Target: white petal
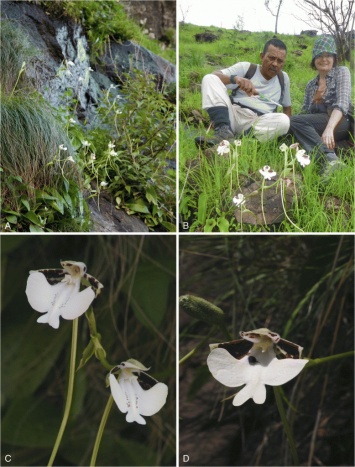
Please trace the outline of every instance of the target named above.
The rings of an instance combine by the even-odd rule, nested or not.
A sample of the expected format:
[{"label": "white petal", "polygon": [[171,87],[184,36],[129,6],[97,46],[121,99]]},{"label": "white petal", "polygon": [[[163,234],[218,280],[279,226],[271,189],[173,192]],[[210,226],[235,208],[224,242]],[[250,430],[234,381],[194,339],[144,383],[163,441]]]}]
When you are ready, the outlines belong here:
[{"label": "white petal", "polygon": [[78,293],[73,293],[67,302],[60,308],[60,312],[61,316],[65,319],[72,320],[80,316],[85,312],[86,312],[91,304],[95,297],[95,293],[90,286],[84,290]]},{"label": "white petal", "polygon": [[216,380],[228,387],[235,387],[240,386],[249,382],[254,368],[249,363],[247,357],[240,360],[236,359],[225,349],[221,348],[213,349],[206,360],[210,371]]},{"label": "white petal", "polygon": [[142,416],[138,412],[138,399],[135,393],[135,389],[132,383],[135,379],[134,375],[128,378],[122,372],[118,381],[114,375],[110,374],[109,378],[110,382],[111,392],[114,399],[119,409],[123,413],[127,413],[126,417],[126,421],[129,423],[136,422],[145,426],[146,422]]},{"label": "white petal", "polygon": [[263,404],[265,402],[266,398],[266,389],[265,385],[261,383],[262,384],[259,384],[253,388],[253,393],[252,397],[255,403],[259,404]]},{"label": "white petal", "polygon": [[33,309],[42,313],[48,312],[52,307],[51,303],[52,303],[56,293],[56,291],[47,281],[43,273],[37,272],[31,272],[29,276],[27,281],[26,292],[27,297],[30,304]]},{"label": "white petal", "polygon": [[233,406],[239,406],[245,403],[248,399],[253,398],[254,402],[258,404],[264,403],[266,399],[266,387],[262,384],[256,384],[250,383],[252,384],[248,384],[237,393],[233,400]]},{"label": "white petal", "polygon": [[149,416],[153,415],[159,411],[165,404],[168,393],[168,387],[163,383],[156,383],[151,389],[145,390],[140,386],[137,380],[132,382],[135,393],[138,398],[138,409],[139,413],[145,416]]},{"label": "white petal", "polygon": [[262,381],[264,383],[272,386],[276,386],[281,385],[289,381],[299,374],[307,363],[309,361],[306,359],[293,359],[287,358],[282,360],[274,359],[272,361],[267,367],[263,368]]},{"label": "white petal", "polygon": [[116,378],[113,374],[110,374],[109,377],[111,392],[114,400],[119,409],[122,413],[127,413],[128,409],[128,405],[127,402],[128,400],[124,392],[118,382]]}]

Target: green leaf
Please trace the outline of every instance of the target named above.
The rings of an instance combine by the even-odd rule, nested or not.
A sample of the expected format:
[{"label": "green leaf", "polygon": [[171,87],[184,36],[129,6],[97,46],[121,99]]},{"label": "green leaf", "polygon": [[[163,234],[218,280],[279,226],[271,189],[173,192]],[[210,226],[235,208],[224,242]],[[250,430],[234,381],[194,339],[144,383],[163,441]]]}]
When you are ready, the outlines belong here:
[{"label": "green leaf", "polygon": [[217,225],[218,227],[220,232],[228,232],[229,230],[229,221],[224,217],[219,217],[217,221]]},{"label": "green leaf", "polygon": [[198,202],[198,221],[203,225],[204,225],[206,221],[207,207],[208,196],[206,193],[202,193],[199,195]]},{"label": "green leaf", "polygon": [[60,422],[61,415],[55,403],[51,404],[46,400],[40,400],[33,395],[23,399],[14,399],[2,420],[2,441],[18,447],[46,448],[50,448],[54,443]]},{"label": "green leaf", "polygon": [[141,213],[148,214],[150,213],[149,209],[145,202],[142,198],[140,198],[135,201],[131,203],[125,203],[125,207],[131,210],[132,211]]},{"label": "green leaf", "polygon": [[212,232],[214,227],[218,224],[217,223],[215,219],[209,219],[206,221],[206,225],[204,227],[204,232]]},{"label": "green leaf", "polygon": [[6,220],[10,223],[13,224],[17,224],[18,220],[18,218],[14,215],[8,215],[10,216],[6,216]]},{"label": "green leaf", "polygon": [[164,227],[170,232],[176,232],[176,225],[172,223],[166,221],[162,221],[161,224]]},{"label": "green leaf", "polygon": [[146,327],[151,327],[150,322],[155,326],[159,326],[167,310],[167,302],[169,291],[169,286],[173,276],[164,270],[157,268],[156,264],[149,263],[140,266],[137,271],[133,288],[132,305],[134,312],[138,320]]},{"label": "green leaf", "polygon": [[150,186],[148,186],[148,187],[146,190],[146,198],[149,202],[155,204],[153,205],[157,205],[158,204],[157,195],[156,191],[155,191],[154,187]]},{"label": "green leaf", "polygon": [[53,208],[59,212],[63,215],[64,213],[64,201],[62,197],[59,197],[55,200],[57,201],[49,201],[49,203],[48,204]]},{"label": "green leaf", "polygon": [[30,225],[29,229],[31,233],[32,232],[36,233],[39,232],[43,232],[43,228],[40,227],[36,225],[32,224],[30,224]]},{"label": "green leaf", "polygon": [[32,211],[26,212],[28,213],[23,214],[23,218],[24,217],[34,224],[38,226],[42,227],[42,223],[38,216]]},{"label": "green leaf", "polygon": [[21,201],[24,206],[25,206],[28,211],[30,211],[31,208],[30,207],[28,200],[21,198]]}]

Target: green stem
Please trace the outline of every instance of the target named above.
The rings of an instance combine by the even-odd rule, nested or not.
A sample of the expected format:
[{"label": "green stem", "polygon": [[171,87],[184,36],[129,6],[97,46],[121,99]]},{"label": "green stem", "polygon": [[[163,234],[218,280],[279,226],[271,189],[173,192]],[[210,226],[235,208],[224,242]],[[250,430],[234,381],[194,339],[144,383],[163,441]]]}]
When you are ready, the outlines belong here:
[{"label": "green stem", "polygon": [[308,362],[305,368],[307,369],[311,367],[331,361],[343,358],[350,357],[355,355],[355,351],[349,351],[344,353],[333,355],[327,357],[312,359]]},{"label": "green stem", "polygon": [[181,364],[183,363],[196,353],[197,350],[205,344],[210,337],[214,331],[214,327],[212,327],[212,328],[208,335],[193,349],[187,354],[179,360],[179,364]]},{"label": "green stem", "polygon": [[113,403],[113,399],[112,395],[110,395],[103,414],[97,434],[95,442],[93,449],[92,456],[90,462],[90,467],[95,467],[96,463],[97,456],[101,441],[105,426]]},{"label": "green stem", "polygon": [[62,421],[52,452],[51,456],[48,463],[48,467],[52,466],[55,458],[65,430],[69,415],[70,411],[73,393],[75,373],[75,367],[77,346],[78,324],[78,319],[74,319],[73,322],[72,335],[71,350],[70,361],[69,376],[67,397]]},{"label": "green stem", "polygon": [[287,418],[283,403],[282,401],[281,388],[277,386],[273,387],[277,406],[282,422],[284,431],[288,440],[290,448],[293,464],[295,466],[301,465],[299,463],[298,456],[294,439],[292,431],[287,419]]}]

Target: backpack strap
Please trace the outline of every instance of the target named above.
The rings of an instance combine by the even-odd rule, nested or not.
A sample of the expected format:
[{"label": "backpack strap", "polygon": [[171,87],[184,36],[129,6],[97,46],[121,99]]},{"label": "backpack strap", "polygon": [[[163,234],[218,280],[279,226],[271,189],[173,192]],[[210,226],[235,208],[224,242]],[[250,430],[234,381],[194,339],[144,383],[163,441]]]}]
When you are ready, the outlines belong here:
[{"label": "backpack strap", "polygon": [[[279,82],[281,88],[280,103],[282,102],[284,95],[284,91],[285,85],[283,72],[281,71],[277,74]],[[253,63],[251,63],[244,77],[245,78],[250,80],[254,75],[257,69],[257,65]],[[235,96],[238,88],[237,88],[233,90],[232,89],[231,97]]]}]

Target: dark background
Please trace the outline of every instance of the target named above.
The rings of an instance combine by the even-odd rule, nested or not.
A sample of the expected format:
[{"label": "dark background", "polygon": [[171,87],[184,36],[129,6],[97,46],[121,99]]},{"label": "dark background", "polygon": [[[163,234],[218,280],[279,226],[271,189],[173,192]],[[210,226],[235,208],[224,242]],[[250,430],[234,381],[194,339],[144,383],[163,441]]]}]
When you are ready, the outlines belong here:
[{"label": "dark background", "polygon": [[[353,278],[353,236],[324,235],[270,236],[255,235],[247,236],[195,236],[180,236],[180,295],[190,294],[201,297],[220,307],[225,313],[228,330],[235,339],[239,338],[239,330],[247,331],[265,326],[283,337],[304,347],[304,358],[320,358],[353,350],[353,317],[354,313]],[[180,365],[180,465],[237,465],[279,466],[292,465],[272,387],[267,386],[267,398],[265,404],[257,405],[251,399],[240,407],[234,407],[231,399],[220,401],[236,393],[237,389],[225,387],[213,378],[207,368],[206,361],[209,351],[208,343],[227,341],[226,336],[216,327],[207,343],[190,358]],[[288,412],[301,465],[354,465],[353,396],[354,392],[353,377],[354,362],[352,356],[303,370],[299,376],[282,386],[285,396],[292,406],[285,405]],[[211,330],[211,325],[193,318],[180,309],[180,359],[197,346]],[[189,464],[183,462],[183,454],[189,455]],[[285,334],[286,325],[289,331]]]}]

